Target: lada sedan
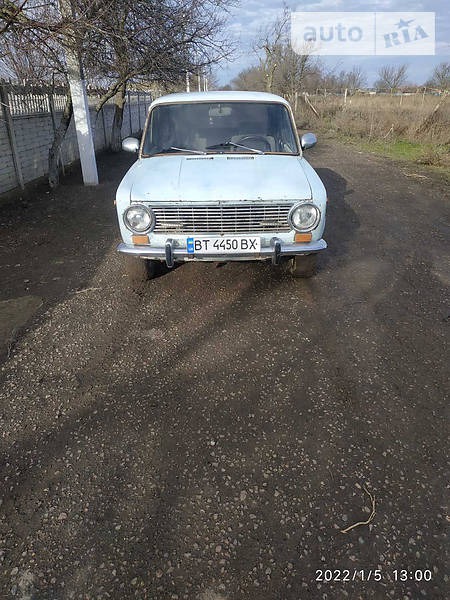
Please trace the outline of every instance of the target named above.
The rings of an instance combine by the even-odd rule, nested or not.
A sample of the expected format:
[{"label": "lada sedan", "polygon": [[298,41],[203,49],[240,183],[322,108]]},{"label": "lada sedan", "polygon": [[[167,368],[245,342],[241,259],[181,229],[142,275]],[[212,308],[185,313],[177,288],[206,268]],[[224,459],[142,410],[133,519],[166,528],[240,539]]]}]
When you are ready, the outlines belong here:
[{"label": "lada sedan", "polygon": [[123,140],[123,148],[138,155],[137,160],[124,177],[117,191],[116,204],[122,240],[117,250],[128,256],[128,271],[133,280],[154,277],[161,262],[171,269],[177,262],[269,260],[275,265],[285,262],[295,277],[310,277],[315,273],[317,254],[327,247],[323,237],[327,199],[324,186],[316,173],[303,156],[303,151],[317,143],[314,134],[306,133],[299,139],[291,108],[285,99],[268,93],[217,91],[202,93],[185,93],[166,95],[155,100],[150,106],[141,140],[130,137]]}]

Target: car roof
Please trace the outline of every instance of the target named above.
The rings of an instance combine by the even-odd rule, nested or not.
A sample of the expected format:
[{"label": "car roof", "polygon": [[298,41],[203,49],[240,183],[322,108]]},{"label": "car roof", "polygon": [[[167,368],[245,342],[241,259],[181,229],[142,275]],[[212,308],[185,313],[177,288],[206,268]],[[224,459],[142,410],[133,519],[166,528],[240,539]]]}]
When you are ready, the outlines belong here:
[{"label": "car roof", "polygon": [[173,103],[208,102],[228,102],[232,101],[255,102],[275,102],[284,104],[289,106],[289,103],[283,98],[274,94],[262,92],[242,91],[213,91],[209,92],[174,93],[162,96],[154,100],[150,106],[153,107],[160,104]]}]

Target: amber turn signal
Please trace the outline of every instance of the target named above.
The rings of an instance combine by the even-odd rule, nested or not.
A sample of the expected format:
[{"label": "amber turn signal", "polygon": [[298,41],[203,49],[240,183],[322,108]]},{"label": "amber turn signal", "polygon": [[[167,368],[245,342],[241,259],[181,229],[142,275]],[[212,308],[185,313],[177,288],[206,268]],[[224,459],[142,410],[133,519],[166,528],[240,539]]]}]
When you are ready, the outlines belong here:
[{"label": "amber turn signal", "polygon": [[149,243],[149,239],[147,235],[132,235],[132,240],[133,244],[138,245],[144,245]]},{"label": "amber turn signal", "polygon": [[306,233],[296,233],[294,239],[295,242],[297,243],[301,243],[310,242],[312,238],[312,233],[310,232]]}]

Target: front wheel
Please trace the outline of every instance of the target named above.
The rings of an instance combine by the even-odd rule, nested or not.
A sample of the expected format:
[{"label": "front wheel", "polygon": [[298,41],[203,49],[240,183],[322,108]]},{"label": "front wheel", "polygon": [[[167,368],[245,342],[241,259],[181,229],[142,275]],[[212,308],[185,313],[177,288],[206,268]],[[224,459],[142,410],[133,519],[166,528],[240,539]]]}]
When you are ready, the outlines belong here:
[{"label": "front wheel", "polygon": [[138,286],[143,284],[147,281],[154,278],[157,274],[159,266],[158,261],[155,260],[143,259],[133,256],[126,256],[126,265],[125,267],[128,278],[130,282],[133,286]]},{"label": "front wheel", "polygon": [[291,261],[291,273],[294,278],[308,278],[312,277],[316,274],[317,270],[317,255],[315,252],[314,254],[302,255],[295,256]]}]

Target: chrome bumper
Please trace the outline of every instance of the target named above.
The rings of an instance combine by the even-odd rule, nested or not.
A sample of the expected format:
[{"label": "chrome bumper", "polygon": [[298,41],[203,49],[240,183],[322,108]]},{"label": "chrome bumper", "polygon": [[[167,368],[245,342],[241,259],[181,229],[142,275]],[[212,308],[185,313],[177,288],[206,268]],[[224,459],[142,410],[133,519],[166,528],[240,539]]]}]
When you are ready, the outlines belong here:
[{"label": "chrome bumper", "polygon": [[168,267],[173,267],[174,263],[178,261],[207,261],[216,262],[220,261],[253,260],[262,260],[271,259],[273,264],[279,264],[281,257],[315,253],[328,248],[325,240],[321,239],[315,242],[290,244],[286,244],[277,238],[272,238],[270,246],[262,247],[259,252],[255,254],[239,253],[230,253],[201,255],[194,255],[187,252],[186,248],[181,248],[175,247],[172,239],[167,239],[164,247],[161,246],[155,247],[143,245],[130,245],[123,243],[118,245],[117,250],[122,253],[146,259],[152,259],[166,262]]}]

